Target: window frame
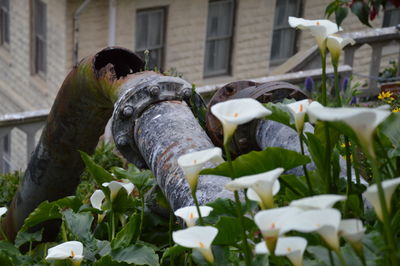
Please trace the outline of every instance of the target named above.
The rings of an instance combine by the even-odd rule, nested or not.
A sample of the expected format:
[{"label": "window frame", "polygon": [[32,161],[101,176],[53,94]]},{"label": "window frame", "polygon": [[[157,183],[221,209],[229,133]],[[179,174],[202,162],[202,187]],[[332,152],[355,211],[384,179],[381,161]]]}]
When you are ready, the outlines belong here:
[{"label": "window frame", "polygon": [[[277,12],[275,11],[274,13],[274,18],[272,34],[271,41],[270,55],[269,60],[270,60],[269,65],[272,66],[276,66],[281,64],[296,53],[298,50],[298,45],[297,45],[300,33],[293,28],[287,23],[287,25],[276,25],[276,20]],[[271,55],[275,54],[273,50],[274,44],[273,46],[274,39],[273,37],[276,30],[279,31],[287,30],[291,30],[292,31],[294,36],[291,56],[283,58],[277,58],[273,59]],[[297,14],[290,15],[290,16],[301,17],[302,17],[303,9],[303,0],[298,0],[297,3],[296,12]],[[275,5],[275,10],[278,9],[277,8],[277,4],[284,2],[281,0],[276,0]],[[288,10],[287,6],[289,1],[290,0],[285,0],[285,6],[284,10]],[[286,12],[284,17],[288,17],[289,15]]]},{"label": "window frame", "polygon": [[[142,53],[147,50],[151,53],[152,50],[156,50],[160,51],[160,56],[159,60],[160,64],[159,66],[155,66],[161,71],[161,73],[164,68],[165,60],[166,38],[167,32],[167,27],[168,7],[166,6],[160,6],[156,7],[141,9],[137,9],[136,11],[135,24],[135,53],[141,54]],[[137,47],[138,43],[138,17],[139,13],[146,13],[148,14],[154,12],[158,12],[156,11],[161,11],[162,16],[163,16],[161,20],[162,23],[160,31],[161,36],[160,37],[160,44],[148,48],[148,43],[146,48],[142,47],[139,48]]]},{"label": "window frame", "polygon": [[1,147],[3,150],[3,155],[1,159],[0,157],[0,163],[3,164],[3,174],[6,173],[10,172],[11,168],[11,164],[10,160],[11,154],[11,136],[10,138],[11,133],[9,133],[3,137],[2,141],[0,141],[3,147]]},{"label": "window frame", "polygon": [[[31,3],[31,65],[31,74],[41,76],[39,77],[45,78],[47,73],[48,68],[47,63],[47,27],[48,23],[47,18],[47,3],[42,0],[32,0]],[[43,8],[42,13],[44,16],[44,18],[39,18],[39,5],[43,5],[40,7]],[[39,52],[40,43],[42,43],[42,48]],[[38,28],[42,27],[42,33]],[[38,25],[38,23],[42,23],[45,25]]]},{"label": "window frame", "polygon": [[[230,34],[226,35],[217,36],[213,36],[209,37],[208,34],[208,27],[210,22],[208,14],[207,17],[206,32],[204,53],[203,70],[203,78],[211,78],[220,76],[231,75],[232,73],[232,60],[233,54],[234,38],[236,26],[236,19],[237,5],[236,0],[208,0],[208,13],[210,8],[210,4],[218,2],[223,2],[232,3],[232,13],[230,27]],[[213,41],[217,41],[220,40],[228,40],[229,47],[227,63],[227,67],[226,70],[221,70],[211,71],[207,70],[207,64],[206,59],[208,54],[207,51],[207,46],[208,42]]]},{"label": "window frame", "polygon": [[[0,0],[0,20],[1,24],[0,33],[0,46],[9,46],[10,42],[10,0]],[[5,19],[6,23],[4,23],[3,19]]]},{"label": "window frame", "polygon": [[387,27],[398,26],[396,25],[390,25],[389,22],[391,21],[388,21],[393,14],[394,13],[398,13],[399,17],[400,15],[400,7],[398,8],[397,8],[389,1],[388,3],[387,1],[385,8],[383,16],[382,25],[382,27]]}]

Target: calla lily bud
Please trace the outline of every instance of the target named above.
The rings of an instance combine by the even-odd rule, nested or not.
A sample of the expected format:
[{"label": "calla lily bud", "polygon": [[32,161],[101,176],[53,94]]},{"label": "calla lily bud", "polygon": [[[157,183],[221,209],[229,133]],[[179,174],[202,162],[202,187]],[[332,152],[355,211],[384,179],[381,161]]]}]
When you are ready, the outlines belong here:
[{"label": "calla lily bud", "polygon": [[45,260],[59,260],[70,259],[73,261],[74,265],[80,265],[80,264],[83,259],[83,245],[81,242],[77,241],[70,241],[61,244],[49,249],[48,251],[48,255],[46,256]]},{"label": "calla lily bud", "polygon": [[110,190],[110,194],[111,200],[114,200],[118,193],[121,188],[124,188],[129,196],[133,190],[134,189],[134,185],[127,179],[123,179],[120,181],[116,181],[106,182],[102,184],[104,187],[108,187]]},{"label": "calla lily bud", "polygon": [[[194,226],[196,222],[199,217],[199,215],[197,211],[196,206],[188,206],[179,209],[174,212],[175,215],[183,219],[188,227]],[[205,217],[209,215],[209,214],[213,209],[212,207],[206,206],[199,206],[200,212],[202,217]]]}]

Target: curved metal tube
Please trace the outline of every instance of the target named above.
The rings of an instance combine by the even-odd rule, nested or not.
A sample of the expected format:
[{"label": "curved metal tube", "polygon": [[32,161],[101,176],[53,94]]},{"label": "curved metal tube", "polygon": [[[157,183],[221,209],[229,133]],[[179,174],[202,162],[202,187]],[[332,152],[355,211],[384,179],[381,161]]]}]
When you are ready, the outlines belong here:
[{"label": "curved metal tube", "polygon": [[[56,98],[37,146],[28,165],[22,182],[12,202],[2,227],[10,241],[15,239],[16,234],[23,224],[26,217],[44,200],[53,201],[69,195],[73,195],[78,184],[80,175],[84,169],[84,165],[80,157],[79,151],[93,152],[113,111],[113,105],[117,98],[119,87],[127,75],[141,70],[144,66],[143,61],[128,49],[110,47],[104,49],[93,56],[83,59],[69,74],[62,85]],[[45,225],[44,240],[52,239],[58,231],[57,223],[52,222]]]}]

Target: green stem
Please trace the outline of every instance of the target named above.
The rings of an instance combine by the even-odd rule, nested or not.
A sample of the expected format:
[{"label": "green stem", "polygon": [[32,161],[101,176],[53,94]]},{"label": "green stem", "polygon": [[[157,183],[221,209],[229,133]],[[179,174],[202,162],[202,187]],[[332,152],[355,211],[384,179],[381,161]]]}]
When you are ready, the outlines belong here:
[{"label": "green stem", "polygon": [[290,190],[295,194],[298,196],[301,196],[302,198],[303,195],[304,194],[298,191],[298,190],[293,187],[283,179],[280,179],[280,183],[282,184]]},{"label": "green stem", "polygon": [[[351,148],[353,161],[354,170],[356,178],[356,183],[359,187],[361,184],[361,180],[359,171],[360,167],[360,163],[359,163],[357,154],[356,153],[356,146],[355,142],[350,142],[352,149]],[[358,193],[358,196],[360,204],[360,209],[363,213],[364,211],[364,204],[363,200],[362,195],[361,193]]]},{"label": "green stem", "polygon": [[339,250],[335,252],[337,255],[339,259],[342,266],[347,266],[346,262],[345,261],[341,252],[339,251],[341,250]]},{"label": "green stem", "polygon": [[327,249],[329,256],[330,265],[332,266],[336,265],[334,263],[332,252],[327,246]]},{"label": "green stem", "polygon": [[[249,246],[247,241],[247,237],[245,229],[241,203],[238,192],[236,191],[235,190],[234,194],[236,205],[237,213],[240,224],[242,237],[243,247],[245,258],[245,262],[246,266],[251,266],[251,254]],[[230,152],[229,147],[229,141],[225,141],[227,142],[224,145],[224,149],[227,160],[229,165],[230,171],[230,177],[233,178],[234,176],[234,171]]]},{"label": "green stem", "polygon": [[330,135],[329,126],[328,122],[324,122],[325,124],[324,131],[326,140],[325,151],[325,169],[327,181],[328,188],[327,192],[329,193],[333,193],[332,192],[334,185],[331,179],[331,159],[330,161],[331,155],[331,150]]},{"label": "green stem", "polygon": [[[172,211],[173,210],[170,210],[169,225],[169,230],[168,234],[169,240],[169,246],[172,247],[174,245],[172,237],[172,232],[174,220],[174,215]],[[170,257],[170,265],[173,266],[174,264],[174,259],[172,254]]]},{"label": "green stem", "polygon": [[339,79],[338,66],[337,64],[333,64],[334,74],[334,79],[335,95],[337,102],[336,106],[340,107],[342,106],[340,92]]},{"label": "green stem", "polygon": [[[309,175],[306,165],[302,165],[306,180],[310,196],[312,196],[314,193],[312,187],[312,186]],[[300,134],[299,136],[300,146],[302,155],[305,155],[304,149],[304,145],[303,140]]]},{"label": "green stem", "polygon": [[1,235],[3,238],[3,240],[8,241],[9,241],[7,236],[3,230],[3,229],[0,225],[0,231]]},{"label": "green stem", "polygon": [[61,225],[61,234],[63,242],[67,242],[68,240],[67,234],[65,226],[65,222],[63,221]]},{"label": "green stem", "polygon": [[388,250],[388,254],[392,265],[398,265],[397,260],[396,251],[397,253],[396,243],[393,236],[390,220],[388,208],[386,204],[383,187],[382,186],[382,181],[380,175],[379,166],[377,160],[374,158],[372,158],[372,167],[374,179],[375,179],[378,191],[378,195],[382,211],[384,232],[384,235],[386,235],[386,239]]},{"label": "green stem", "polygon": [[31,256],[32,248],[32,241],[29,241],[29,245],[28,256]]},{"label": "green stem", "polygon": [[388,165],[390,170],[389,171],[391,172],[391,176],[392,178],[394,177],[396,172],[395,168],[392,163],[392,162],[389,157],[380,139],[380,138],[376,137],[378,138],[376,138],[379,146],[382,151],[383,149],[383,153],[386,161],[387,161],[387,165]]},{"label": "green stem", "polygon": [[352,191],[352,185],[351,166],[351,152],[350,147],[349,140],[347,136],[344,137],[345,141],[346,159],[346,165],[347,181],[347,185],[346,192],[347,200],[345,206],[346,211],[345,212],[347,215],[348,209],[348,204],[350,195]]},{"label": "green stem", "polygon": [[196,194],[196,191],[192,190],[192,196],[194,200],[195,205],[198,213],[199,221],[200,225],[204,225],[204,222],[202,217],[201,214],[198,201]]},{"label": "green stem", "polygon": [[321,65],[322,71],[321,80],[322,98],[322,103],[325,107],[327,104],[327,96],[326,79],[326,50],[323,52],[321,52]]},{"label": "green stem", "polygon": [[115,228],[116,230],[115,225],[116,227],[115,222],[115,215],[113,211],[111,213],[111,237],[110,241],[112,241],[115,237]]},{"label": "green stem", "polygon": [[139,233],[137,239],[138,241],[140,238],[142,233],[144,220],[144,211],[145,207],[144,200],[144,196],[142,192],[140,192],[141,204],[141,213],[140,220]]}]

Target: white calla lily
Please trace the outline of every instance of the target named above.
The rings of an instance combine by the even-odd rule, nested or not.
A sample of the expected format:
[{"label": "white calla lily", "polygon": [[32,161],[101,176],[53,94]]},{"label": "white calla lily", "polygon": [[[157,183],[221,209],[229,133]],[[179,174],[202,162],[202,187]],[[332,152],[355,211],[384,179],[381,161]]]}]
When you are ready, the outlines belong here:
[{"label": "white calla lily", "polygon": [[[303,266],[303,255],[307,245],[307,240],[301,237],[282,237],[277,240],[277,244],[275,252],[275,256],[287,256],[288,258],[294,266]],[[264,242],[256,244],[255,251],[256,254],[270,254]]]},{"label": "white calla lily", "polygon": [[244,98],[240,99],[236,99],[218,103],[212,106],[211,109],[212,114],[220,121],[223,127],[224,137],[224,146],[230,138],[234,133],[238,125],[244,124],[252,120],[257,118],[261,118],[271,114],[272,112],[264,107],[261,103],[254,99],[250,98]]},{"label": "white calla lily", "polygon": [[304,99],[306,100],[297,101],[287,105],[288,108],[292,115],[294,119],[296,129],[299,135],[300,134],[301,134],[303,130],[304,126],[304,122],[306,111],[312,100],[308,99]]},{"label": "white calla lily", "polygon": [[74,263],[74,265],[79,265],[83,258],[83,245],[81,242],[77,241],[69,241],[56,246],[51,248],[48,250],[48,254],[45,259],[48,260],[58,260],[71,259]]},{"label": "white calla lily", "polygon": [[333,65],[338,65],[341,52],[345,46],[349,44],[354,45],[355,43],[354,39],[348,38],[343,38],[338,36],[332,35],[331,35],[327,37],[327,47],[330,52],[332,60]]},{"label": "white calla lily", "polygon": [[192,192],[196,191],[198,181],[199,173],[208,161],[217,165],[223,162],[222,154],[222,150],[217,147],[209,149],[188,153],[179,157],[177,162],[184,172],[187,181],[192,191]]},{"label": "white calla lily", "polygon": [[[379,200],[378,189],[376,184],[372,184],[374,185],[369,186],[365,192],[363,194],[367,200],[371,203],[374,208],[375,212],[380,220],[383,221],[383,217],[381,205]],[[385,200],[387,208],[389,214],[391,211],[391,199],[393,194],[397,187],[400,183],[400,177],[397,178],[383,181],[382,183],[382,187],[384,191]]]},{"label": "white calla lily", "polygon": [[172,237],[175,243],[181,246],[189,248],[193,248],[199,251],[204,257],[208,262],[213,263],[214,261],[214,257],[211,249],[211,245],[218,233],[218,229],[211,226],[193,226],[186,229],[181,230],[173,232]]},{"label": "white calla lily", "polygon": [[105,195],[103,191],[101,190],[95,190],[93,194],[91,195],[90,200],[92,207],[98,209],[98,210],[102,210],[102,205],[105,198]]},{"label": "white calla lily", "polygon": [[273,207],[273,187],[279,176],[283,173],[284,169],[282,168],[276,168],[276,169],[266,172],[259,174],[246,176],[235,179],[226,184],[225,188],[232,191],[249,188],[253,189],[261,200],[261,207],[264,209]]},{"label": "white calla lily", "polygon": [[345,240],[349,242],[358,255],[362,256],[363,254],[363,245],[361,241],[366,229],[363,225],[361,220],[357,219],[345,219],[340,222],[339,229],[339,235],[341,235]]},{"label": "white calla lily", "polygon": [[282,233],[288,232],[293,230],[306,233],[315,231],[320,235],[328,246],[334,251],[338,251],[340,247],[339,244],[338,230],[341,219],[341,214],[338,210],[334,209],[320,209],[316,210],[311,210],[303,212],[299,214],[293,219],[284,224],[283,228],[281,229]]},{"label": "white calla lily", "polygon": [[1,207],[0,210],[0,219],[7,211],[7,207]]},{"label": "white calla lily", "polygon": [[346,200],[346,196],[341,195],[329,194],[325,194],[321,195],[318,195],[304,198],[296,200],[294,200],[288,205],[295,207],[301,208],[306,210],[313,209],[323,209],[332,208],[333,206],[336,202]]},{"label": "white calla lily", "polygon": [[283,208],[278,208],[260,211],[255,215],[254,220],[256,224],[260,230],[267,245],[269,250],[273,253],[275,249],[277,239],[281,233],[281,229],[284,227],[285,223],[292,219],[295,216],[302,212],[302,210],[298,208],[294,207],[281,207]]},{"label": "white calla lily", "polygon": [[102,184],[104,187],[108,187],[110,190],[110,194],[111,200],[114,200],[118,193],[121,188],[124,188],[129,196],[133,190],[134,189],[134,185],[127,179],[122,179],[121,181],[117,181],[105,182]]},{"label": "white calla lily", "polygon": [[[257,202],[259,204],[260,208],[263,208],[264,205],[262,200],[258,195],[252,188],[248,188],[246,194],[247,198],[250,200]],[[280,188],[280,184],[278,180],[276,180],[273,185],[272,190],[272,195],[274,196],[279,192]]]},{"label": "white calla lily", "polygon": [[[199,217],[198,212],[196,206],[189,206],[178,209],[174,213],[175,215],[183,219],[188,227],[194,226],[196,222]],[[213,209],[212,207],[206,206],[199,206],[201,217],[205,217],[209,215],[209,214]]]},{"label": "white calla lily", "polygon": [[340,121],[348,125],[354,132],[358,138],[360,143],[371,156],[375,156],[372,143],[373,135],[376,129],[391,113],[390,111],[380,108],[345,107],[337,108],[324,107],[320,103],[313,101],[307,109],[307,113],[311,123],[317,120],[332,122],[336,121]]},{"label": "white calla lily", "polygon": [[308,29],[315,38],[320,49],[323,54],[326,49],[326,38],[330,35],[342,30],[337,24],[328,20],[323,19],[315,20],[309,20],[301,18],[293,17],[289,16],[288,21],[290,26],[295,28],[304,29]]}]

